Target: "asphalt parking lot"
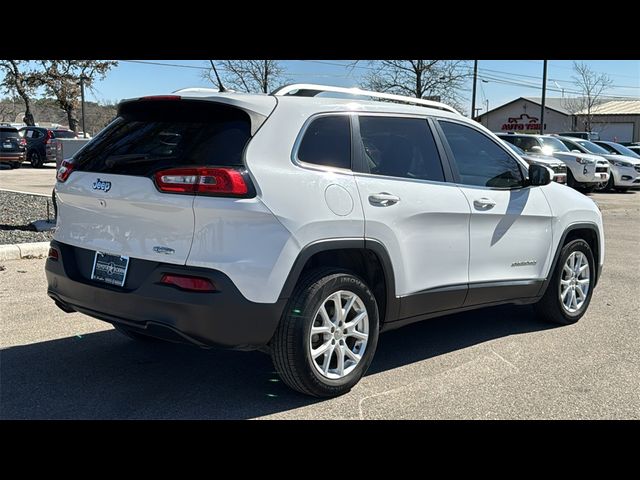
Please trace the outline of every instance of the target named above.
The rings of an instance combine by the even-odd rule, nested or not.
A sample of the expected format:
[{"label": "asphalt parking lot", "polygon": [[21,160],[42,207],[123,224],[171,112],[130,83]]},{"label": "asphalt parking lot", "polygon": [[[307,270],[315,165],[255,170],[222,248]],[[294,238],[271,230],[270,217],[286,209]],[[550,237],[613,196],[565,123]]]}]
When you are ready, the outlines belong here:
[{"label": "asphalt parking lot", "polygon": [[35,169],[25,162],[20,169],[10,169],[8,165],[0,164],[0,190],[6,190],[50,196],[56,181],[56,172],[54,163],[48,163],[39,169]]},{"label": "asphalt parking lot", "polygon": [[535,321],[530,307],[505,306],[431,320],[382,335],[374,362],[367,375],[349,394],[330,400],[311,399],[291,391],[278,380],[268,356],[257,352],[205,350],[169,344],[138,344],[118,334],[109,325],[83,315],[62,313],[47,296],[42,260],[6,261],[0,269],[0,419],[238,419],[259,418],[303,419],[591,419],[640,418],[640,255],[640,193],[592,195],[603,210],[607,240],[604,272],[587,314],[576,326],[554,327]]}]

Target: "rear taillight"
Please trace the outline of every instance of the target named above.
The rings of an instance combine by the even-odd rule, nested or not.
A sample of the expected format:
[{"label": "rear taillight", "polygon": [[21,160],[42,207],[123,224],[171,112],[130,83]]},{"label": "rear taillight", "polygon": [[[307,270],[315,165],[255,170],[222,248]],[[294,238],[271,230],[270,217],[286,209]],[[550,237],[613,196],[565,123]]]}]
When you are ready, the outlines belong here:
[{"label": "rear taillight", "polygon": [[175,286],[181,289],[185,290],[203,292],[212,292],[216,291],[216,287],[212,281],[206,278],[174,274],[162,274],[161,283]]},{"label": "rear taillight", "polygon": [[55,248],[51,247],[48,252],[48,259],[50,259],[54,261],[57,261],[59,257],[59,253],[58,252]]},{"label": "rear taillight", "polygon": [[154,176],[157,187],[160,191],[168,193],[180,193],[219,196],[247,196],[249,188],[242,173],[238,169],[228,168],[219,168],[199,167],[197,168],[178,168],[159,171]]},{"label": "rear taillight", "polygon": [[54,138],[53,132],[51,130],[47,130],[46,138],[44,143],[47,144],[48,144],[50,140]]},{"label": "rear taillight", "polygon": [[21,138],[19,141],[20,146],[24,146],[23,147],[27,145],[26,139],[25,138]]},{"label": "rear taillight", "polygon": [[58,170],[56,177],[59,182],[65,182],[68,178],[72,172],[74,167],[72,162],[63,160]]}]

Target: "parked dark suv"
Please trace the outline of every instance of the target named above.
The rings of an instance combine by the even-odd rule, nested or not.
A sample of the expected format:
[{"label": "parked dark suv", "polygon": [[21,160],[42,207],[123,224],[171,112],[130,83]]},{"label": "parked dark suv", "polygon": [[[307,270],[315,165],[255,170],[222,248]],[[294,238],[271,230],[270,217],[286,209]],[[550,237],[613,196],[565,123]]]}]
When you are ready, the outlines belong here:
[{"label": "parked dark suv", "polygon": [[0,126],[0,163],[7,163],[12,168],[19,168],[25,159],[26,142],[20,136],[17,128],[9,126]]},{"label": "parked dark suv", "polygon": [[38,168],[42,167],[44,163],[52,162],[56,162],[56,149],[52,140],[59,138],[76,138],[76,133],[70,130],[62,129],[50,129],[42,127],[36,127],[30,126],[28,127],[23,127],[20,131],[26,141],[27,145],[26,159],[31,163],[32,167]]}]

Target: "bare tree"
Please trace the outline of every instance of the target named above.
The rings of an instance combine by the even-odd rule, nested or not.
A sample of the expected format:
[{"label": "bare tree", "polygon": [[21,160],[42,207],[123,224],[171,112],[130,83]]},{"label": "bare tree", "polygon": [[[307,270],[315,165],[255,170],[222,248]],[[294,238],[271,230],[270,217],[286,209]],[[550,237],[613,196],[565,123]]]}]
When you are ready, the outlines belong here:
[{"label": "bare tree", "polygon": [[80,94],[80,82],[83,78],[85,87],[90,88],[95,81],[103,78],[110,69],[117,65],[117,61],[85,60],[44,60],[40,62],[45,70],[38,73],[37,77],[40,83],[44,86],[46,93],[56,98],[59,105],[66,114],[69,128],[76,132],[79,123],[76,115]]},{"label": "bare tree", "polygon": [[464,81],[469,75],[464,62],[451,60],[380,60],[369,62],[373,68],[364,78],[363,87],[373,90],[420,98],[427,98],[438,99],[456,105],[460,103],[460,92]]},{"label": "bare tree", "polygon": [[[285,82],[284,73],[284,69],[278,61],[274,60],[218,60],[215,64],[217,68],[221,73],[223,85],[228,89],[236,90],[251,93],[261,92],[268,93]],[[220,84],[217,72],[212,68],[203,73],[203,78],[212,82],[218,88]],[[211,61],[212,67],[214,66],[213,60]]]},{"label": "bare tree", "polygon": [[602,95],[612,86],[613,80],[605,73],[599,73],[592,70],[587,64],[583,63],[574,62],[573,67],[575,73],[572,77],[580,92],[580,96],[566,99],[564,103],[565,108],[575,115],[580,112],[583,117],[585,131],[591,131],[592,124],[594,116],[592,112],[594,108],[602,102]]},{"label": "bare tree", "polygon": [[21,98],[25,106],[25,114],[23,119],[24,123],[30,126],[35,125],[34,117],[32,111],[31,104],[32,97],[38,85],[37,75],[29,67],[29,62],[24,60],[0,60],[0,69],[4,71],[5,75],[1,85],[7,93],[15,93]]}]

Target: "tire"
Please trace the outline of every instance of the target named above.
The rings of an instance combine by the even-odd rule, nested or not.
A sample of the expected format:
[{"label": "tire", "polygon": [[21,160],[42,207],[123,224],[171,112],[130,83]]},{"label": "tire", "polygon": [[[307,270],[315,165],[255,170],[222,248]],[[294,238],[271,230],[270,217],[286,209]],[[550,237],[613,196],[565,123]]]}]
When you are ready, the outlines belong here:
[{"label": "tire", "polygon": [[[373,358],[377,344],[379,329],[379,318],[377,304],[373,293],[363,280],[349,272],[333,269],[317,269],[309,272],[301,278],[288,304],[270,345],[273,363],[282,380],[291,388],[305,394],[317,397],[334,397],[348,392],[366,372]],[[341,319],[335,312],[333,297],[339,295],[342,308],[352,305],[346,313],[346,317]],[[344,334],[348,329],[337,328],[356,321],[365,309],[366,313],[350,333]],[[332,353],[322,353],[314,359],[310,349],[326,348]],[[326,328],[325,332],[312,335],[311,327]],[[326,318],[320,313],[321,306],[327,314]],[[359,359],[357,360],[347,353],[347,349]],[[343,373],[339,372],[342,364]]]},{"label": "tire", "polygon": [[567,170],[567,186],[568,186],[575,189],[577,188],[577,183],[573,175],[571,170],[568,167]]},{"label": "tire", "polygon": [[138,333],[127,328],[119,325],[113,324],[115,330],[127,337],[133,340],[141,342],[161,342],[162,340],[149,336]]},{"label": "tire", "polygon": [[580,183],[579,188],[582,193],[591,193],[596,189],[597,185],[598,184],[581,184]]},{"label": "tire", "polygon": [[30,153],[29,158],[30,163],[33,168],[41,168],[43,165],[43,160],[41,156],[38,152],[34,150]]},{"label": "tire", "polygon": [[[595,266],[593,255],[589,245],[585,240],[578,239],[570,242],[562,248],[555,270],[544,294],[540,301],[534,305],[537,316],[542,320],[556,324],[565,325],[576,323],[585,313],[592,297]],[[588,276],[589,281],[586,294],[581,305],[570,312],[570,308],[574,308],[571,299],[571,291],[567,295],[565,302],[569,296],[569,309],[562,301],[563,284],[561,286],[561,277],[569,278],[570,283],[573,278],[565,269],[569,257],[577,253],[579,259],[581,253],[585,258],[588,267],[585,271]],[[583,291],[578,283],[574,287]],[[576,294],[576,308],[579,302]],[[571,282],[568,289],[572,289]],[[576,277],[579,281],[581,276]],[[584,279],[584,273],[581,278]]]},{"label": "tire", "polygon": [[609,191],[613,190],[615,186],[614,183],[613,175],[610,175],[610,176],[609,180],[605,183],[597,184],[597,186],[596,190],[603,192]]},{"label": "tire", "polygon": [[57,207],[57,201],[55,187],[54,190],[52,192],[52,201],[54,212],[54,220],[57,219],[57,212],[58,214]]}]

